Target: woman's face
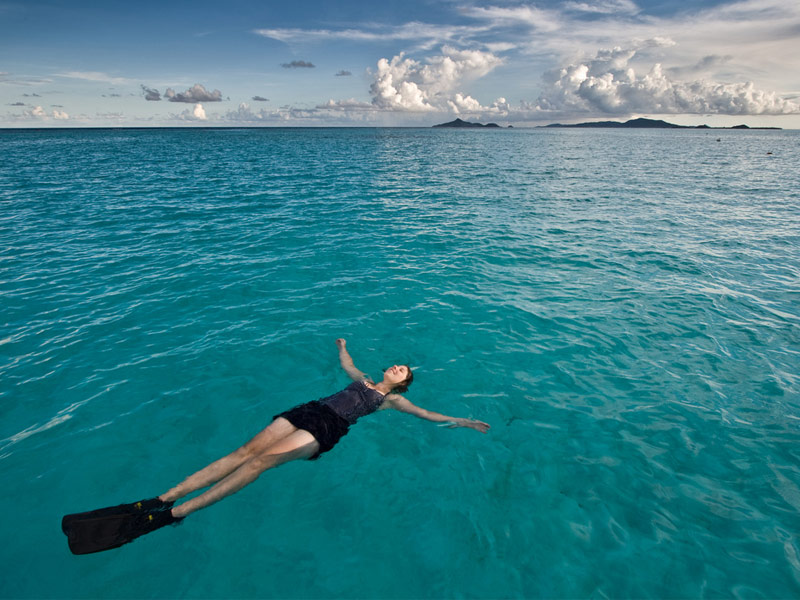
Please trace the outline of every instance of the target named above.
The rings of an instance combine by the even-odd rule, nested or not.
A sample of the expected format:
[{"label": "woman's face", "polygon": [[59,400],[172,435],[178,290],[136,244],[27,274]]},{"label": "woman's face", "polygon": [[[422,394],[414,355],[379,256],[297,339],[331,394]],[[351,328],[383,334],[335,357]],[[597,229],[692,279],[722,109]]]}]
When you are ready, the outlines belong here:
[{"label": "woman's face", "polygon": [[404,365],[395,365],[385,370],[384,373],[384,380],[388,383],[393,384],[398,384],[406,380],[409,374],[408,367]]}]

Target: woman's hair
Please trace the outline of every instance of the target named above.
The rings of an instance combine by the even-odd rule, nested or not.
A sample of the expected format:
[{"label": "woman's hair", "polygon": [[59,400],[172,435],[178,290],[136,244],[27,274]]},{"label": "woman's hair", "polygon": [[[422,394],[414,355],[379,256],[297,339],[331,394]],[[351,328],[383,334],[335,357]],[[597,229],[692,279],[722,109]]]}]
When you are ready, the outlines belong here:
[{"label": "woman's hair", "polygon": [[392,390],[392,392],[397,393],[405,393],[413,381],[414,377],[410,365],[402,365],[407,368],[408,372],[408,377],[404,380],[396,385]]}]

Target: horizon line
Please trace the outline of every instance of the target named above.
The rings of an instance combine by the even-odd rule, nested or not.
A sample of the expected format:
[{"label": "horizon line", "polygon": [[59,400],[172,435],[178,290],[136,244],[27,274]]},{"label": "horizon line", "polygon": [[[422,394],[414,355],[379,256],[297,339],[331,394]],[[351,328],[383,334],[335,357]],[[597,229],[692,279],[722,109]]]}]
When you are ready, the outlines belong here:
[{"label": "horizon line", "polygon": [[437,127],[433,125],[299,125],[194,125],[114,126],[107,125],[99,126],[90,125],[74,126],[26,126],[12,127],[4,126],[0,127],[0,131],[43,131],[66,130],[155,130],[159,129],[186,130],[206,130],[217,129],[221,130],[244,129],[426,129],[449,130],[486,130],[493,131],[515,129],[519,130],[544,129],[601,129],[652,130],[658,129],[707,131],[718,130],[747,131],[751,130],[762,131],[766,130],[777,131],[798,131],[800,128],[791,128],[768,126],[749,126],[745,124],[745,128],[738,126],[709,126],[705,125],[689,126],[643,128],[591,127],[580,127],[576,124],[564,125],[557,123],[546,125],[524,126],[503,126],[484,128]]}]

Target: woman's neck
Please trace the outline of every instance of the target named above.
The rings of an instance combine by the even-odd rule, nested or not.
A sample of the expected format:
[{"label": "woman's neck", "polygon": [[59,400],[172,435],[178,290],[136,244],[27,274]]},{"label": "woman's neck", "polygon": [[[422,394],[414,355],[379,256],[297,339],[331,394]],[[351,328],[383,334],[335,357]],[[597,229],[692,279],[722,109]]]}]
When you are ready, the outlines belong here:
[{"label": "woman's neck", "polygon": [[372,388],[384,395],[385,395],[391,392],[392,388],[390,384],[384,381],[379,382],[379,383],[372,385]]}]

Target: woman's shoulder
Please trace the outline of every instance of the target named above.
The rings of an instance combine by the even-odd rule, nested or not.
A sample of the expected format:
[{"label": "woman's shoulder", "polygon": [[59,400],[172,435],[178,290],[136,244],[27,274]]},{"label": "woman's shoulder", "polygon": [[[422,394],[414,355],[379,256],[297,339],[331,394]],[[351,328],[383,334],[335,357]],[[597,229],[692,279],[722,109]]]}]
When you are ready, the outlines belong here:
[{"label": "woman's shoulder", "polygon": [[389,409],[389,408],[406,412],[415,408],[415,406],[406,398],[402,395],[394,392],[390,392],[384,396],[380,408],[383,409]]}]

